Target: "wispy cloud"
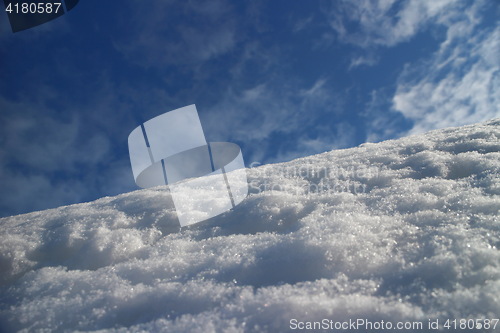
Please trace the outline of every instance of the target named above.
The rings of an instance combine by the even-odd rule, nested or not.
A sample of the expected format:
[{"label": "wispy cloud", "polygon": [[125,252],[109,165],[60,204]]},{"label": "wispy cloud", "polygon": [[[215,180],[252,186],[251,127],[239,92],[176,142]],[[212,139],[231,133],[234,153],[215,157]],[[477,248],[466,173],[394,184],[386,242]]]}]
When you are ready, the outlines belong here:
[{"label": "wispy cloud", "polygon": [[426,28],[428,24],[453,7],[459,5],[460,1],[452,0],[418,1],[375,0],[362,0],[358,1],[336,1],[325,7],[324,11],[329,21],[330,27],[334,30],[339,41],[355,45],[364,48],[376,46],[392,46],[410,39],[421,30]]},{"label": "wispy cloud", "polygon": [[[408,38],[419,30],[441,29],[444,33],[434,35],[439,41],[437,49],[424,58],[406,63],[394,86],[378,88],[372,92],[371,100],[367,105],[365,114],[368,125],[367,141],[375,141],[428,131],[433,129],[475,123],[499,116],[500,100],[497,93],[500,87],[498,55],[499,49],[500,29],[483,24],[485,11],[494,10],[494,5],[485,1],[468,2],[464,1],[441,1],[435,2],[419,1],[399,3],[391,3],[392,10],[399,7],[392,27],[396,28],[403,17],[410,18],[405,29],[385,29],[388,23],[379,22],[382,28],[375,28],[374,23],[377,19],[363,19],[364,13],[360,13],[357,17],[362,25],[367,24],[365,30],[371,27],[383,35],[384,30],[388,37],[387,42],[377,41],[376,37],[368,43],[358,43],[361,46],[370,48],[375,42],[388,47]],[[368,6],[368,12],[384,13],[384,10],[378,10],[377,1]],[[349,40],[354,43],[361,40],[356,36]],[[424,6],[420,12],[413,6]]]},{"label": "wispy cloud", "polygon": [[367,54],[369,55],[364,55],[354,56],[351,60],[350,64],[349,65],[349,69],[351,69],[364,66],[371,66],[375,65],[378,61],[378,57],[372,54]]},{"label": "wispy cloud", "polygon": [[404,135],[405,119],[401,113],[391,109],[392,105],[391,103],[393,94],[392,90],[388,88],[380,88],[371,92],[369,101],[366,103],[365,108],[362,114],[367,125],[366,134],[366,142],[377,142],[386,139],[396,138]]},{"label": "wispy cloud", "polygon": [[313,21],[314,17],[312,14],[308,16],[294,21],[292,24],[292,29],[294,33],[299,32],[303,30],[307,27],[310,26]]},{"label": "wispy cloud", "polygon": [[[325,135],[324,144],[298,145],[299,140],[310,140],[306,132],[313,129],[319,117],[329,113],[331,121],[342,112],[340,106],[344,99],[338,90],[334,89],[327,73],[314,79],[305,80],[296,72],[289,71],[295,59],[296,39],[280,40],[280,46],[269,43],[271,34],[275,33],[272,18],[269,14],[266,1],[246,4],[237,11],[230,2],[219,0],[212,4],[199,7],[202,2],[192,1],[175,7],[179,15],[172,23],[162,24],[174,4],[156,4],[146,13],[142,10],[134,14],[132,34],[127,38],[138,42],[130,43],[124,40],[115,42],[116,48],[129,59],[135,59],[169,76],[169,66],[176,66],[185,72],[186,87],[181,91],[176,91],[177,107],[201,100],[209,101],[198,105],[205,132],[209,140],[228,140],[245,144],[247,159],[256,159],[264,163],[289,154],[292,150],[301,151],[304,155],[323,151],[325,146],[336,147],[336,140],[333,135]],[[316,14],[310,11],[284,15],[290,37],[316,25],[313,19]]]},{"label": "wispy cloud", "polygon": [[498,55],[500,51],[500,28],[492,29],[481,29],[480,22],[481,1],[477,3],[462,14],[457,13],[453,16],[449,15],[442,21],[448,26],[446,39],[442,43],[438,51],[429,59],[408,66],[400,77],[393,100],[393,107],[407,118],[413,121],[414,125],[409,133],[414,134],[437,128],[456,126],[478,122],[493,118],[500,115],[500,97],[498,93],[500,89],[500,66],[498,60]]},{"label": "wispy cloud", "polygon": [[[325,78],[319,78],[311,84],[307,85],[299,80],[279,76],[271,79],[264,80],[259,84],[247,89],[230,88],[219,102],[213,105],[210,109],[204,125],[207,135],[211,133],[217,138],[244,143],[246,150],[246,159],[264,163],[281,161],[292,158],[321,152],[345,145],[345,138],[339,136],[333,125],[335,119],[343,112],[341,106],[343,99],[329,84]],[[321,121],[319,117],[326,117],[330,120],[323,123],[323,128],[319,131],[317,123]]]}]

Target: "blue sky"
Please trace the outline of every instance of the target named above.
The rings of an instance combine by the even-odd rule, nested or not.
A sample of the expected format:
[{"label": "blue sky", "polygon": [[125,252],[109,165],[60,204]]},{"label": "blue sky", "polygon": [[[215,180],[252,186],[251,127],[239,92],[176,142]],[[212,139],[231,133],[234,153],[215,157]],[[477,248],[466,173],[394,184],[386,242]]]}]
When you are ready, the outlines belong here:
[{"label": "blue sky", "polygon": [[500,4],[496,1],[425,0],[405,1],[388,0],[332,1],[225,1],[154,1],[122,0],[119,4],[93,0],[82,0],[74,9],[56,20],[15,34],[11,32],[5,12],[0,15],[0,172],[0,217],[86,201],[135,190],[127,146],[127,135],[142,122],[168,111],[196,103],[207,141],[228,141],[240,144],[247,165],[256,162],[263,164],[285,161],[317,153],[424,132],[433,129],[474,123],[500,116],[499,103]]}]

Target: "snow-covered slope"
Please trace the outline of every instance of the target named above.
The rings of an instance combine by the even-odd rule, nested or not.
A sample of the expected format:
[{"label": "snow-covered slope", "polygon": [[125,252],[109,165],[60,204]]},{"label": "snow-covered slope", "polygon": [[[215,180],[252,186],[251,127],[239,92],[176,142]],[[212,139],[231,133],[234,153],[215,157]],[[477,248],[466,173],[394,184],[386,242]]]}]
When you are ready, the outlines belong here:
[{"label": "snow-covered slope", "polygon": [[422,321],[425,329],[431,319],[498,318],[500,314],[500,123],[499,119],[477,125],[435,131],[422,135],[321,154],[284,163],[248,169],[251,195],[232,211],[195,226],[179,231],[174,209],[166,190],[161,188],[137,191],[92,202],[0,219],[0,331],[70,330],[149,331],[180,332],[184,331],[217,332],[259,331],[280,332],[290,329],[290,320],[305,321],[333,320],[338,322],[360,319],[375,321]]}]

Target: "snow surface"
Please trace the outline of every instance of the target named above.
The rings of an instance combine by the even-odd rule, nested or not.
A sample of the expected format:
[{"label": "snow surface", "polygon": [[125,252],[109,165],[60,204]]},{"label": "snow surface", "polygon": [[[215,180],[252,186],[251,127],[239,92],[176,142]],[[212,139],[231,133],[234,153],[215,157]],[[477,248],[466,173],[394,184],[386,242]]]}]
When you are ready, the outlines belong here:
[{"label": "snow surface", "polygon": [[0,331],[100,330],[123,332],[188,332],[288,331],[291,318],[303,321],[318,321],[325,318],[338,321],[360,318],[393,322],[456,318],[499,318],[500,311],[500,118],[482,124],[434,131],[426,134],[320,154],[284,163],[247,169],[251,195],[236,208],[201,224],[180,230],[172,203],[165,188],[142,190],[81,204],[0,219]]}]

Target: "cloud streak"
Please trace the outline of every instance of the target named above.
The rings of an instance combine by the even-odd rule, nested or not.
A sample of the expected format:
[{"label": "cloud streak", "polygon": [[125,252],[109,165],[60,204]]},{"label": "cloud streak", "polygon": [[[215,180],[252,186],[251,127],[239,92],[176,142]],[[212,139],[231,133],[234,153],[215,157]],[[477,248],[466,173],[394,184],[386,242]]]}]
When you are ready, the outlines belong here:
[{"label": "cloud streak", "polygon": [[[481,29],[479,14],[481,9],[480,2],[479,1],[463,15],[450,16],[444,19],[444,23],[448,26],[446,40],[442,42],[438,51],[429,59],[407,67],[400,77],[393,100],[393,107],[407,118],[413,121],[414,125],[409,134],[421,133],[432,129],[470,124],[494,118],[499,115],[500,105],[500,98],[498,94],[500,90],[500,67],[498,61],[498,53],[500,49],[500,28],[490,29]],[[463,18],[457,22],[457,17]]]},{"label": "cloud streak", "polygon": [[[500,86],[498,55],[499,50],[500,28],[485,24],[487,11],[495,10],[494,5],[483,0],[472,3],[464,1],[433,1],[415,1],[401,2],[387,1],[363,2],[350,9],[351,13],[348,17],[355,19],[361,27],[360,32],[353,35],[348,34],[347,30],[338,35],[345,42],[354,44],[372,54],[376,48],[381,46],[392,47],[415,36],[420,31],[434,31],[434,38],[438,39],[437,50],[424,57],[407,63],[399,74],[395,85],[378,88],[371,93],[371,100],[367,103],[365,114],[368,124],[367,141],[375,141],[424,132],[434,129],[475,123],[491,119],[499,115],[500,103],[498,93]],[[393,20],[386,14],[395,10]],[[358,65],[356,57],[350,66]],[[377,35],[387,37],[381,40]]]},{"label": "cloud streak", "polygon": [[325,7],[324,11],[327,16],[330,26],[334,31],[339,41],[355,45],[364,48],[379,46],[391,47],[408,40],[424,29],[446,11],[451,10],[459,5],[461,1],[453,0],[419,1],[374,0],[362,0],[360,1],[336,1]]}]

